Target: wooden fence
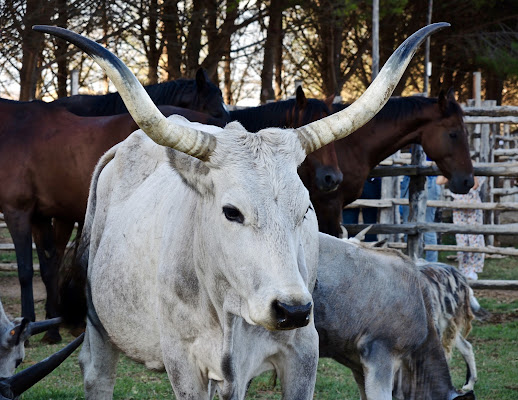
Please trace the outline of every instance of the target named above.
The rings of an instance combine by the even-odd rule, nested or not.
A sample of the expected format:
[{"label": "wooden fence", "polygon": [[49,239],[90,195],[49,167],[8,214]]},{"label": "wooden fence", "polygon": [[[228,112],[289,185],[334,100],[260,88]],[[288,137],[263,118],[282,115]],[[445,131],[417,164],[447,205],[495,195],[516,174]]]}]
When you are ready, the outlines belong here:
[{"label": "wooden fence", "polygon": [[[474,159],[475,175],[489,177],[482,194],[484,203],[478,204],[469,204],[456,201],[426,201],[425,191],[418,189],[418,179],[423,176],[440,174],[439,169],[431,163],[425,161],[422,152],[417,149],[412,152],[412,156],[398,152],[372,171],[371,177],[391,177],[383,179],[382,200],[371,200],[359,199],[345,208],[364,207],[376,207],[380,209],[379,223],[372,227],[371,233],[381,234],[388,238],[390,247],[406,250],[410,256],[416,258],[421,256],[424,250],[451,251],[466,251],[513,256],[518,256],[518,249],[493,246],[495,235],[518,235],[518,223],[499,223],[500,213],[518,211],[518,188],[516,184],[518,176],[518,107],[505,106],[497,107],[491,102],[486,102],[479,106],[464,107],[465,121],[470,131],[470,144]],[[445,209],[482,209],[485,213],[485,225],[475,226],[465,226],[441,223],[425,223],[425,211],[427,206]],[[486,235],[486,246],[478,249],[441,245],[423,245],[423,233],[430,231],[444,233],[469,233]],[[410,176],[410,201],[399,197],[399,178],[402,174]],[[399,205],[410,205],[411,215],[408,224],[399,224]],[[354,234],[362,230],[366,225],[346,225],[349,234]],[[11,244],[0,244],[0,251],[12,251],[15,247]],[[405,243],[400,240],[405,234],[409,242]],[[0,222],[0,228],[5,229],[5,223]],[[397,165],[409,162],[413,165]]]},{"label": "wooden fence", "polygon": [[[509,256],[518,256],[518,250],[513,247],[499,247],[494,245],[494,237],[518,236],[518,223],[500,223],[500,217],[505,213],[518,212],[518,107],[506,106],[498,107],[492,102],[482,102],[482,106],[475,106],[464,107],[465,119],[470,135],[470,147],[474,162],[475,175],[488,177],[481,194],[483,203],[475,204],[456,201],[447,201],[449,191],[444,189],[442,200],[427,201],[422,177],[441,174],[439,170],[432,162],[426,162],[419,146],[412,150],[412,155],[396,154],[376,168],[370,174],[374,177],[383,177],[382,200],[359,199],[345,208],[375,207],[379,209],[379,223],[373,226],[369,233],[379,234],[381,238],[388,238],[388,246],[406,251],[413,258],[421,257],[424,250],[441,251],[466,251]],[[484,209],[484,225],[472,226],[425,222],[426,206],[439,208],[443,210],[462,209]],[[424,245],[423,233],[429,231],[440,233],[458,233],[485,234],[486,246],[478,249],[449,245]],[[400,198],[399,191],[400,176],[410,175],[409,196],[410,200]],[[506,288],[518,288],[518,282],[473,283],[478,287],[487,286]],[[410,205],[411,213],[408,224],[400,224],[399,209],[400,205]],[[356,234],[368,225],[346,225],[349,234]],[[407,243],[401,241],[405,234],[409,237]],[[398,165],[410,161],[412,165]],[[518,239],[513,243],[518,244]]]}]

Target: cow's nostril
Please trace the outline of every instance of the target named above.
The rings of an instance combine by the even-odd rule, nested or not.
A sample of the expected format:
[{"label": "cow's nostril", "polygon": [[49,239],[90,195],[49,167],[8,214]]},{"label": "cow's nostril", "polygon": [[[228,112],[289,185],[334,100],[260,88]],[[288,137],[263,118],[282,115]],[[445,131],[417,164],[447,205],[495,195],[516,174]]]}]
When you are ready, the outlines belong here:
[{"label": "cow's nostril", "polygon": [[275,301],[273,304],[277,319],[277,329],[283,330],[299,328],[308,325],[310,318],[312,306],[311,302],[304,305],[288,305],[279,301]]}]

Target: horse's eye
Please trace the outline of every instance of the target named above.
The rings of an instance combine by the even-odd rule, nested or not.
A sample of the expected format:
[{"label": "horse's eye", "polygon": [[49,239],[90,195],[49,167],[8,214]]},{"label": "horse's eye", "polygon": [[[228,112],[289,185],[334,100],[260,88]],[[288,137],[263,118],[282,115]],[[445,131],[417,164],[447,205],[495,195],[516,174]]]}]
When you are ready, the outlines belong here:
[{"label": "horse's eye", "polygon": [[244,217],[242,213],[236,208],[232,206],[224,206],[223,208],[223,212],[227,220],[234,222],[241,223],[241,225],[244,221]]},{"label": "horse's eye", "polygon": [[450,138],[454,139],[457,138],[457,133],[455,132],[451,132],[453,133],[449,133]]}]

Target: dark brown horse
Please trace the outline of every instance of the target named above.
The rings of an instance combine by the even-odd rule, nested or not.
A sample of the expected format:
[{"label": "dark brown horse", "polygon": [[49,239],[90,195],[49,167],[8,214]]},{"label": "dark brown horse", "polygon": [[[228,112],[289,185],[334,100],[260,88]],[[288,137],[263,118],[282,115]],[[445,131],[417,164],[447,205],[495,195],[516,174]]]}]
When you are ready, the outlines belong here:
[{"label": "dark brown horse", "polygon": [[[205,71],[201,68],[197,71],[196,79],[183,79],[145,86],[145,89],[155,104],[160,105],[168,105],[185,108],[209,114],[215,118],[229,121],[229,113],[223,101],[221,90],[209,80]],[[83,116],[103,116],[120,114],[128,112],[118,92],[101,95],[76,95],[57,99],[52,103],[66,107],[73,114]]]},{"label": "dark brown horse", "polygon": [[[329,106],[330,100],[323,101],[315,99],[307,99],[301,87],[297,87],[295,99],[280,101],[256,107],[232,111],[230,113],[231,119],[239,121],[249,132],[256,132],[267,127],[296,128],[325,117],[330,114]],[[339,167],[333,142],[332,143],[308,155],[303,164],[299,167],[298,172],[301,179],[310,192],[310,194],[319,192],[328,193],[337,189],[342,180],[342,173]]]},{"label": "dark brown horse", "polygon": [[[37,249],[40,265],[41,275],[47,291],[46,313],[48,318],[57,316],[57,276],[58,268],[75,222],[82,224],[85,214],[91,175],[98,159],[106,151],[138,128],[129,114],[101,117],[83,117],[70,113],[63,107],[39,101],[19,102],[0,99],[0,207],[13,240],[17,259],[22,301],[22,316],[32,321],[35,319],[32,284],[33,271],[32,260],[32,232]],[[193,121],[223,126],[225,122],[197,112],[170,106],[159,107],[165,115],[180,114]],[[45,337],[50,341],[60,341],[59,333],[54,329]]]},{"label": "dark brown horse", "polygon": [[441,93],[438,98],[412,97],[391,98],[383,108],[371,121],[349,136],[336,142],[335,146],[340,168],[344,175],[344,179],[336,191],[331,193],[319,192],[313,193],[311,197],[318,219],[320,231],[336,236],[341,234],[340,224],[342,208],[360,197],[364,183],[370,171],[383,160],[398,150],[412,143],[421,144],[428,157],[436,162],[443,175],[450,179],[450,190],[456,193],[467,193],[473,185],[473,168],[470,156],[466,129],[463,120],[462,109],[455,99],[453,89],[446,94]]}]

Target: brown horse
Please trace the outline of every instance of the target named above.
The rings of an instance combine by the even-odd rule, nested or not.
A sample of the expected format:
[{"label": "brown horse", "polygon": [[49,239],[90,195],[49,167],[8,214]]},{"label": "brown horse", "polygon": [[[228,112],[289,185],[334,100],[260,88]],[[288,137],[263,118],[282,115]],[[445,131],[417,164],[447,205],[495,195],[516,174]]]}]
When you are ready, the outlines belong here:
[{"label": "brown horse", "polygon": [[[58,268],[75,222],[82,224],[86,210],[91,175],[100,156],[111,147],[139,128],[129,114],[101,117],[81,117],[67,111],[64,107],[39,101],[19,102],[0,99],[0,188],[0,207],[13,240],[17,259],[22,301],[22,316],[32,321],[35,319],[32,284],[33,271],[32,260],[32,231],[39,258],[41,275],[47,291],[46,313],[48,319],[57,316],[57,276]],[[223,126],[223,121],[198,112],[171,106],[160,106],[161,111],[166,115],[180,114],[193,121]],[[60,340],[57,330],[48,331],[47,340],[53,342]]]},{"label": "brown horse", "polygon": [[[249,132],[255,132],[270,127],[289,128],[296,128],[325,117],[330,114],[331,98],[324,101],[306,98],[300,85],[296,92],[296,98],[288,100],[275,102],[260,106],[230,112],[231,121],[238,120]],[[343,177],[339,167],[333,142],[308,155],[306,159],[298,170],[299,176],[310,193],[329,193],[337,189]]]},{"label": "brown horse", "polygon": [[[462,109],[455,99],[453,90],[451,88],[447,95],[442,92],[438,98],[410,97],[391,98],[383,108],[371,121],[349,136],[336,142],[335,146],[341,171],[344,173],[344,178],[337,190],[331,193],[319,192],[312,194],[312,200],[318,219],[320,231],[335,236],[341,235],[340,221],[343,207],[360,197],[366,179],[370,171],[383,160],[398,150],[412,143],[421,144],[428,157],[436,162],[441,171],[450,181],[450,190],[456,193],[467,193],[473,185],[473,168],[470,156],[466,128],[463,121]],[[335,107],[335,113],[339,107]]]}]

